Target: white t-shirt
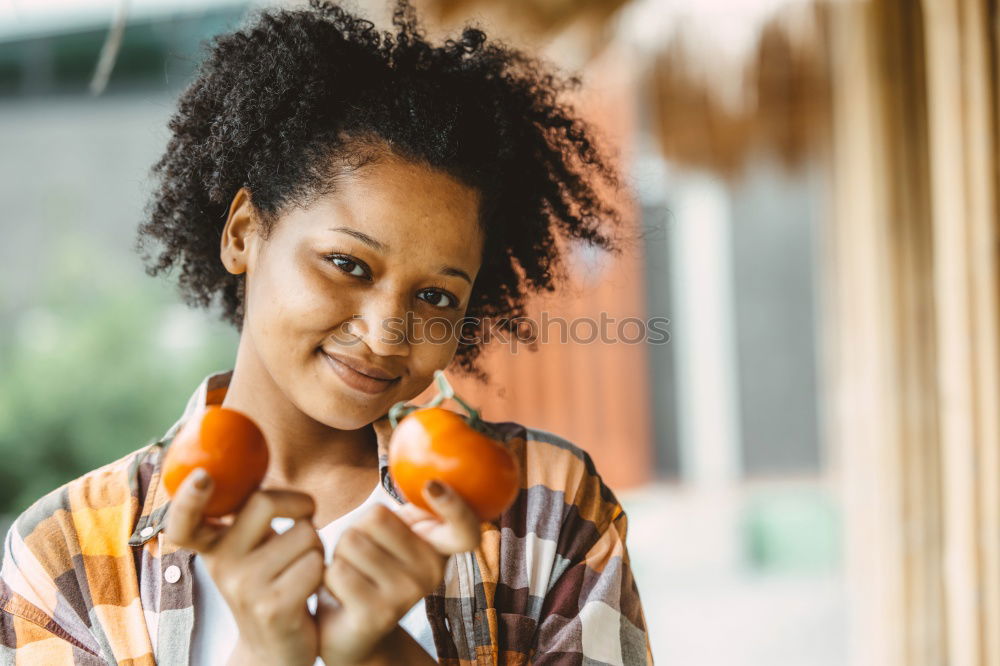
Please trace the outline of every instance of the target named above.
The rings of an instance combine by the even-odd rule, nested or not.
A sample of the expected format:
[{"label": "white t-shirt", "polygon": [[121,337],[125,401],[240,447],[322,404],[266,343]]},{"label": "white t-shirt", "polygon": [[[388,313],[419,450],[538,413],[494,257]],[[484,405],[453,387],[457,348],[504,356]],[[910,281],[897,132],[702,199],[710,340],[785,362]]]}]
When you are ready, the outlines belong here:
[{"label": "white t-shirt", "polygon": [[[195,615],[191,649],[191,666],[213,666],[226,664],[238,638],[238,629],[230,610],[200,558],[197,554],[194,558],[194,605]],[[335,544],[347,527],[378,501],[394,509],[397,505],[380,484],[361,505],[326,525],[317,532],[324,545],[326,563],[331,562]],[[437,658],[431,628],[427,619],[424,601],[422,599],[398,622],[433,658]],[[290,528],[294,522],[288,518],[274,518],[271,526],[279,534]],[[310,612],[315,613],[317,604],[317,595],[313,594],[307,601]],[[314,666],[320,666],[324,663],[318,657]]]}]

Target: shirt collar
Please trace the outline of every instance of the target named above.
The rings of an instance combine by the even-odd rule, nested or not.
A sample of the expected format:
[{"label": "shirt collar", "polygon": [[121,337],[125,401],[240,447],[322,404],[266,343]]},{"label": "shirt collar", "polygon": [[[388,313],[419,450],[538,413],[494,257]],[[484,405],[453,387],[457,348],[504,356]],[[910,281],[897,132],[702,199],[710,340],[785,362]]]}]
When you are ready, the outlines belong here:
[{"label": "shirt collar", "polygon": [[[161,438],[152,443],[150,463],[152,467],[148,491],[140,499],[142,508],[129,540],[130,545],[141,546],[162,531],[170,501],[163,482],[161,467],[164,454],[179,430],[196,411],[209,405],[222,404],[234,370],[212,373],[204,378],[189,399],[182,414]],[[388,417],[384,416],[372,424],[377,439],[380,482],[393,499],[402,504],[404,500],[396,485],[389,474],[388,463],[389,440],[392,432]],[[133,486],[138,487],[139,463],[133,472],[136,477],[132,479]]]}]

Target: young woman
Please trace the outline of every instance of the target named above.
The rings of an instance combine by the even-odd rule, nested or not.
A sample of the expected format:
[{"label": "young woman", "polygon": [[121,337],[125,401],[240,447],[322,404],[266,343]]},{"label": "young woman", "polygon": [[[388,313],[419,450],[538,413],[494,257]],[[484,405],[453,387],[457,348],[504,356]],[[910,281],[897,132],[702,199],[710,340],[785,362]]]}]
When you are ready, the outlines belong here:
[{"label": "young woman", "polygon": [[[245,30],[216,38],[195,82],[181,95],[166,153],[153,169],[160,181],[139,239],[161,244],[150,275],[178,266],[180,291],[191,305],[218,304],[241,334],[233,370],[207,376],[167,434],[123,458],[60,487],[23,512],[7,535],[0,584],[0,662],[23,664],[433,664],[651,664],[644,618],[625,545],[626,515],[584,451],[554,435],[511,422],[489,424],[522,465],[521,490],[514,505],[495,521],[481,524],[454,491],[433,482],[424,492],[433,514],[404,503],[387,468],[390,406],[419,395],[446,366],[476,374],[483,329],[521,317],[529,292],[551,289],[562,274],[561,241],[589,242],[613,250],[615,212],[595,192],[595,178],[616,184],[616,173],[595,146],[589,129],[558,96],[576,82],[555,77],[538,62],[471,29],[438,46],[427,43],[406,0],[395,6],[393,33],[384,33],[335,5],[314,0],[308,9],[265,12]],[[173,436],[195,409],[218,403],[247,413],[262,427],[271,453],[266,480],[237,514],[221,521],[201,516],[213,479],[193,472],[172,500],[164,492],[160,464]],[[453,332],[431,335],[431,324]]]}]

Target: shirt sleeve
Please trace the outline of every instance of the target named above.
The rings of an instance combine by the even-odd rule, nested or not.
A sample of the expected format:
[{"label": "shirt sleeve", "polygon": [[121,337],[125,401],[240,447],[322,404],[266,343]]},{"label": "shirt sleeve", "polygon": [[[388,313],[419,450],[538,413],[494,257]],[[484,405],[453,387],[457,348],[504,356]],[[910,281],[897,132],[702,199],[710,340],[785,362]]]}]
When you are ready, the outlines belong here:
[{"label": "shirt sleeve", "polygon": [[[98,646],[84,624],[78,621],[69,609],[66,598],[59,592],[57,583],[49,574],[46,567],[28,548],[18,532],[18,522],[14,523],[4,539],[3,561],[0,567],[0,664],[80,664],[88,666],[106,663],[98,656]],[[72,621],[58,621],[57,617],[72,618]]]},{"label": "shirt sleeve", "polygon": [[[557,558],[557,564],[562,570],[549,587],[543,602],[533,665],[549,665],[599,663],[620,666],[648,666],[653,664],[644,614],[630,565],[626,546],[627,518],[623,508],[612,498],[596,498],[592,496],[581,505],[574,504],[563,527],[559,551],[565,554]],[[605,495],[611,492],[602,487]],[[601,487],[600,479],[593,479]]]}]

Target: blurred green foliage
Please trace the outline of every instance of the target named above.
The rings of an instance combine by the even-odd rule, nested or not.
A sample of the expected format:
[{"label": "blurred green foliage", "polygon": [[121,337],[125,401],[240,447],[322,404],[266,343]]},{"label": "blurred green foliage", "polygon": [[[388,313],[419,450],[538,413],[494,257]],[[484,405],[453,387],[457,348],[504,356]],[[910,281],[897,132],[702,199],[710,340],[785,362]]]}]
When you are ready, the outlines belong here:
[{"label": "blurred green foliage", "polygon": [[38,272],[40,296],[29,311],[2,313],[5,325],[0,329],[0,515],[15,516],[45,493],[82,474],[114,460],[162,435],[178,418],[193,390],[207,373],[232,367],[238,338],[236,331],[213,319],[214,313],[196,312],[181,304],[171,284],[145,276],[138,262],[111,261],[79,234],[67,234],[55,239]]}]

